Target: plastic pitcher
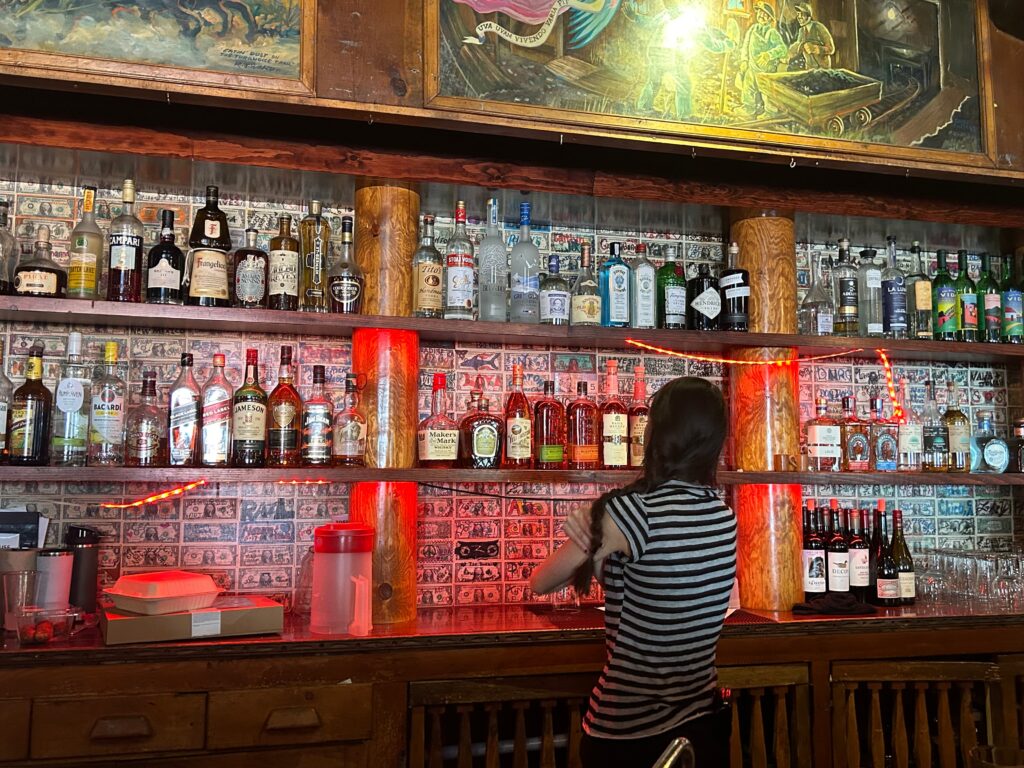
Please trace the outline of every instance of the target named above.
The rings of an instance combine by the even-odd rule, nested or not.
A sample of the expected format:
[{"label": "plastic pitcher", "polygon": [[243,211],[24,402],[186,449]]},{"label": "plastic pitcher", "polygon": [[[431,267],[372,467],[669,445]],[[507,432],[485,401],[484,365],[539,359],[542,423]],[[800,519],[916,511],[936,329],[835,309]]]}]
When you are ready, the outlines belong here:
[{"label": "plastic pitcher", "polygon": [[314,534],[313,576],[310,629],[314,634],[346,634],[360,636],[366,636],[372,627],[372,554],[374,533],[372,528],[352,523],[332,523],[316,528]]}]

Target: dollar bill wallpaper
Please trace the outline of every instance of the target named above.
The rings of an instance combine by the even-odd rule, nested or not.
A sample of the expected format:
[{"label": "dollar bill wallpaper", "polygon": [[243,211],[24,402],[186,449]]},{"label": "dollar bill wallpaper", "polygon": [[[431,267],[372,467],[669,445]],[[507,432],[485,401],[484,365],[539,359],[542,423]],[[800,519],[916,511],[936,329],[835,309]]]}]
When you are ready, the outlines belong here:
[{"label": "dollar bill wallpaper", "polygon": [[701,127],[725,127],[758,134],[773,133],[967,153],[983,152],[975,0],[437,0],[438,95],[514,105],[530,115],[550,110],[591,115],[643,118]]}]

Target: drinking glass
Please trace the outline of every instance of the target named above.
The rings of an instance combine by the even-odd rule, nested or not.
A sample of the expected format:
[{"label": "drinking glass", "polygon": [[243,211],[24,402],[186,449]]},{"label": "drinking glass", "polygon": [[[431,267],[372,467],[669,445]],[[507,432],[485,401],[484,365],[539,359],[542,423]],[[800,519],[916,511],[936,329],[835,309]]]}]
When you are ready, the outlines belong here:
[{"label": "drinking glass", "polygon": [[10,631],[17,631],[17,616],[20,609],[33,603],[36,590],[38,571],[34,570],[23,570],[3,573],[4,625],[4,629]]},{"label": "drinking glass", "polygon": [[557,611],[569,611],[578,610],[580,606],[579,596],[574,588],[570,585],[556,591],[552,593],[551,598],[553,608]]}]

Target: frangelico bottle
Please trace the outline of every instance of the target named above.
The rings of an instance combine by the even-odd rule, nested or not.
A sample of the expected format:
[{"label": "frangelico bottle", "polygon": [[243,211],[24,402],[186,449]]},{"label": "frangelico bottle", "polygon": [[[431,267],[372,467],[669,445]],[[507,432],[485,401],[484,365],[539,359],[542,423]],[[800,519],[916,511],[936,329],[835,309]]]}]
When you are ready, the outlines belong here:
[{"label": "frangelico bottle", "polygon": [[301,253],[302,258],[300,276],[299,310],[304,312],[329,313],[330,305],[328,287],[328,252],[332,228],[322,215],[322,206],[319,200],[311,200],[309,204],[309,212],[300,225]]},{"label": "frangelico bottle", "polygon": [[353,250],[353,220],[351,216],[342,216],[341,247],[336,260],[329,273],[329,288],[332,312],[344,314],[359,314],[362,309],[365,282],[363,273],[356,262]]},{"label": "frangelico bottle", "polygon": [[232,413],[232,465],[238,467],[263,467],[266,463],[267,395],[259,383],[258,354],[257,349],[247,349],[245,380],[242,386],[234,393]]},{"label": "frangelico bottle", "polygon": [[230,296],[228,276],[228,255],[232,247],[226,216],[218,207],[219,192],[216,186],[211,185],[206,188],[206,205],[197,211],[189,239],[188,267],[186,271],[186,283],[187,287],[186,304],[209,307],[230,307]]},{"label": "frangelico bottle", "polygon": [[6,440],[10,464],[39,466],[49,464],[50,423],[52,404],[52,395],[42,381],[42,364],[43,346],[41,342],[35,342],[29,351],[26,369],[26,381],[14,391],[9,411]]},{"label": "frangelico bottle", "polygon": [[277,310],[294,311],[298,309],[300,266],[301,262],[299,253],[300,243],[291,233],[292,217],[288,215],[281,215],[278,220],[279,226],[278,235],[271,239],[267,282],[268,308]]}]

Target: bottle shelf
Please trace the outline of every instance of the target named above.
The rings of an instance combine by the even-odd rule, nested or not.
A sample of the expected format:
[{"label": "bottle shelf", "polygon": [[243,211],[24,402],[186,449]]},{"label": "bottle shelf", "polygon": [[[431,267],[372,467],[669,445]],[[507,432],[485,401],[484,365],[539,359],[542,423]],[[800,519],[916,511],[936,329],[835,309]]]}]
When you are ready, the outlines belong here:
[{"label": "bottle shelf", "polygon": [[1024,362],[1024,345],[802,336],[791,334],[773,334],[551,326],[443,320],[369,315],[348,315],[143,304],[0,296],[0,321],[64,323],[118,327],[174,329],[294,335],[349,337],[358,327],[417,331],[423,340],[553,346],[571,348],[631,349],[627,339],[690,354],[728,357],[731,350],[747,347],[793,348],[803,357],[848,353],[847,357],[875,360],[877,348],[885,349],[892,359],[907,361],[992,363]]}]

